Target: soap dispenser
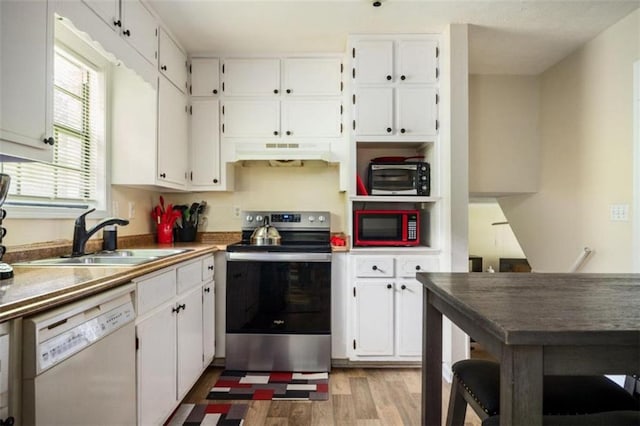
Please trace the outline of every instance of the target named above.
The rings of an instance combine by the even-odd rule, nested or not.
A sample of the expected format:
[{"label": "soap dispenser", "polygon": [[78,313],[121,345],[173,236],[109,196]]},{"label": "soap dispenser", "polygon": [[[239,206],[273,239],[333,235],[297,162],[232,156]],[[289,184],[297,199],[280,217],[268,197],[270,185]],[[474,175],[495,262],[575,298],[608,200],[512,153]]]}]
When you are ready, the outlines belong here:
[{"label": "soap dispenser", "polygon": [[109,225],[104,227],[103,232],[103,243],[102,247],[103,251],[115,251],[117,248],[117,225]]}]

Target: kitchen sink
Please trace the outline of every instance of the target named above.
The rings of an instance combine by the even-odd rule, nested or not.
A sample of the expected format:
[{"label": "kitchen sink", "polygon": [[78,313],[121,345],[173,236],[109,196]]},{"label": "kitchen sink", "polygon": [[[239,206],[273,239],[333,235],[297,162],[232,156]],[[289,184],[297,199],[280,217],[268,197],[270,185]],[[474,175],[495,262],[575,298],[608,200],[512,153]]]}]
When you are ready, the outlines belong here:
[{"label": "kitchen sink", "polygon": [[99,266],[103,267],[112,266],[134,266],[160,259],[166,257],[190,251],[192,249],[130,249],[128,250],[120,250],[105,252],[100,252],[77,257],[62,257],[43,259],[25,262],[14,263],[13,266],[32,266],[36,267],[45,266]]}]

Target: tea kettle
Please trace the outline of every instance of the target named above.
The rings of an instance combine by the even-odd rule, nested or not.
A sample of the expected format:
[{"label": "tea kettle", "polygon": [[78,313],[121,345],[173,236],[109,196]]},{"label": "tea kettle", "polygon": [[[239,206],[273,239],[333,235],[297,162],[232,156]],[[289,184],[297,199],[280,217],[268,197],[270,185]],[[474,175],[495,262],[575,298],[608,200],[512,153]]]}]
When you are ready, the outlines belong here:
[{"label": "tea kettle", "polygon": [[277,229],[269,224],[269,219],[268,215],[264,217],[262,226],[260,226],[254,230],[250,238],[251,245],[255,245],[259,246],[266,245],[280,245],[281,237]]}]

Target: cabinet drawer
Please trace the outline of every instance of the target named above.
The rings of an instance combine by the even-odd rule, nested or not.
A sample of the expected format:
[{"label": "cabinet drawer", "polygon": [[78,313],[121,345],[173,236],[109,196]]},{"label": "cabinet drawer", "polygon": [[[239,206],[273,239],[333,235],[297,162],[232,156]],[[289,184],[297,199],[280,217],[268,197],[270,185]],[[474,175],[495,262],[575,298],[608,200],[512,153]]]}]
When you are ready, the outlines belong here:
[{"label": "cabinet drawer", "polygon": [[136,282],[137,315],[140,316],[150,311],[157,306],[172,299],[176,293],[176,277],[174,268],[156,275],[143,279]]},{"label": "cabinet drawer", "polygon": [[199,259],[192,262],[179,267],[178,266],[177,273],[177,281],[178,293],[181,293],[186,290],[194,287],[198,285],[202,282],[202,259]]},{"label": "cabinet drawer", "polygon": [[357,258],[355,263],[356,269],[356,277],[394,277],[394,258],[382,257],[369,257]]},{"label": "cabinet drawer", "polygon": [[202,258],[202,281],[207,282],[213,279],[214,273],[214,256],[210,255]]},{"label": "cabinet drawer", "polygon": [[416,272],[437,272],[439,269],[439,265],[438,258],[434,256],[402,256],[397,259],[398,265],[398,276],[403,277],[415,277]]}]

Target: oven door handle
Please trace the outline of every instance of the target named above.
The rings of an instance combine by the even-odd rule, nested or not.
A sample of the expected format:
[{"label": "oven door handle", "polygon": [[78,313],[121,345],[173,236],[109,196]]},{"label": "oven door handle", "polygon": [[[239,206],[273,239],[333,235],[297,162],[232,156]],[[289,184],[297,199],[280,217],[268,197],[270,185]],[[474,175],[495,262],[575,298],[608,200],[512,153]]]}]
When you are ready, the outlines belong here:
[{"label": "oven door handle", "polygon": [[249,253],[227,252],[226,257],[228,261],[254,261],[277,262],[287,261],[290,262],[331,262],[332,257],[331,253],[272,253],[274,252],[266,253]]}]

